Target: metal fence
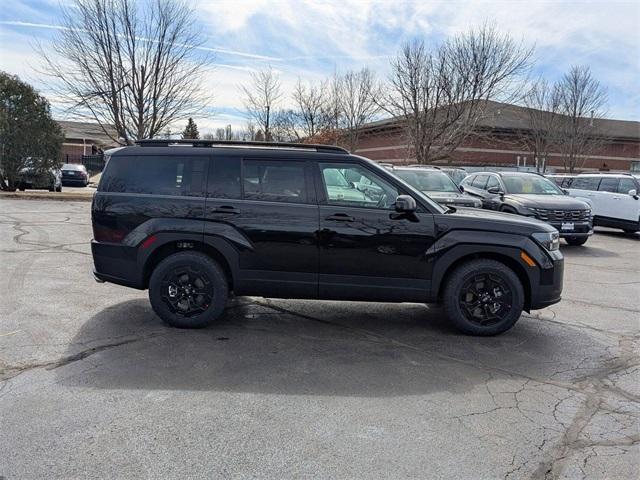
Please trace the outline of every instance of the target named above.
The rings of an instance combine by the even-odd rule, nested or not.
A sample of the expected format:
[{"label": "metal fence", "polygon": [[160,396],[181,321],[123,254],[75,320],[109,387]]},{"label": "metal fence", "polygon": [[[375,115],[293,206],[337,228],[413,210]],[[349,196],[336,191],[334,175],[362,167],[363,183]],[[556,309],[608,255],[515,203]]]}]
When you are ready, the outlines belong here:
[{"label": "metal fence", "polygon": [[88,172],[93,175],[102,171],[104,167],[104,155],[71,155],[67,154],[63,156],[63,163],[81,164],[85,166]]}]

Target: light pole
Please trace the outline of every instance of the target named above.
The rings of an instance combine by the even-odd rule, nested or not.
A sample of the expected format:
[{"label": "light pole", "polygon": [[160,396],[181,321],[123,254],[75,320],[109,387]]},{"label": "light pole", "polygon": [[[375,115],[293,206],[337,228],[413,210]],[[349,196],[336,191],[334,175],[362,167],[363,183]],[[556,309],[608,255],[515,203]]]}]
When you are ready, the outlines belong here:
[{"label": "light pole", "polygon": [[269,121],[270,113],[270,105],[266,105],[265,107],[266,111],[265,133],[265,141],[270,141],[270,125]]}]

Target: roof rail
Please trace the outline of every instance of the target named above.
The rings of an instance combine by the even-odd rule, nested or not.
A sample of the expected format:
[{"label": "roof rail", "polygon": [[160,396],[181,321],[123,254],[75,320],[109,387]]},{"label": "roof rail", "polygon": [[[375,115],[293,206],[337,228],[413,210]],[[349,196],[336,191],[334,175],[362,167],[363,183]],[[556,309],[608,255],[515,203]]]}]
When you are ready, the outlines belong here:
[{"label": "roof rail", "polygon": [[623,175],[632,176],[634,175],[630,172],[621,172],[601,171],[595,171],[591,172],[582,172],[577,175]]},{"label": "roof rail", "polygon": [[146,139],[136,141],[137,144],[143,147],[162,147],[176,145],[199,147],[212,147],[216,146],[225,147],[271,148],[313,150],[319,152],[349,154],[347,150],[341,147],[330,145],[307,144],[278,142],[254,141],[213,140],[187,139]]}]

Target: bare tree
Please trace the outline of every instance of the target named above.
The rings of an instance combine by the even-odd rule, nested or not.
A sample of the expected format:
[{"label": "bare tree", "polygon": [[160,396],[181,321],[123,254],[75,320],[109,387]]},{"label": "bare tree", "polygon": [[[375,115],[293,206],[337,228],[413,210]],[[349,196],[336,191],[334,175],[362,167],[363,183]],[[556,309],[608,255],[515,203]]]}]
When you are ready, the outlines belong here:
[{"label": "bare tree", "polygon": [[380,110],[380,102],[381,90],[375,79],[374,73],[366,67],[359,71],[350,71],[338,78],[337,89],[337,103],[342,116],[342,124],[349,150],[354,151],[357,146],[362,126],[371,121]]},{"label": "bare tree", "polygon": [[240,86],[240,90],[243,96],[244,104],[250,118],[262,132],[266,140],[270,141],[272,137],[271,127],[272,125],[272,115],[276,110],[282,97],[281,84],[278,76],[270,66],[266,69],[252,74],[251,76],[252,82],[250,86]]},{"label": "bare tree", "polygon": [[329,115],[330,107],[329,105],[330,101],[328,90],[327,82],[322,82],[316,85],[311,83],[305,84],[299,79],[293,91],[292,98],[295,105],[294,111],[296,127],[296,136],[298,139],[305,138],[312,138],[327,128],[330,121]]},{"label": "bare tree", "polygon": [[598,80],[593,77],[588,67],[580,66],[572,66],[569,72],[563,76],[556,86],[558,90],[560,110],[563,115],[561,124],[562,134],[562,140],[560,144],[560,150],[564,163],[564,169],[572,172],[583,165],[587,157],[599,148],[606,139],[602,133],[597,131],[597,122],[604,117],[604,110],[607,100],[607,94],[605,89]]},{"label": "bare tree", "polygon": [[532,51],[509,37],[498,33],[496,29],[485,25],[448,40],[433,51],[428,50],[424,42],[419,40],[405,44],[400,53],[392,62],[392,70],[389,82],[389,92],[383,99],[384,109],[406,125],[406,138],[420,164],[450,157],[451,153],[467,139],[483,116],[487,99],[504,98],[513,88],[513,82],[527,70]]},{"label": "bare tree", "polygon": [[181,0],[154,0],[144,4],[130,0],[74,0],[63,12],[62,21],[63,28],[53,42],[53,48],[38,47],[46,65],[46,73],[54,78],[52,89],[68,104],[72,113],[98,122],[108,136],[112,136],[110,127],[114,127],[118,138],[112,139],[126,145],[143,138],[151,138],[159,134],[176,120],[195,115],[207,105],[208,99],[202,88],[204,69],[210,58],[197,52],[204,38],[194,24],[194,12]]},{"label": "bare tree", "polygon": [[545,79],[538,79],[523,97],[523,102],[526,107],[528,129],[522,133],[521,139],[525,147],[533,153],[537,170],[543,174],[546,170],[547,162],[552,151],[558,148],[562,140],[562,125],[563,119],[560,112],[560,91],[557,85],[549,84]]}]

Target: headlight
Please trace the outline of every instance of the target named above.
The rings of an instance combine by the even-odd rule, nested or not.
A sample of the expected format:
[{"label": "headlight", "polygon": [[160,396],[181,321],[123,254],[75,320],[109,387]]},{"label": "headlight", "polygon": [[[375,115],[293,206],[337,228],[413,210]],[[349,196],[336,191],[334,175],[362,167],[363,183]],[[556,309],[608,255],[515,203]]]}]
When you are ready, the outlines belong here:
[{"label": "headlight", "polygon": [[559,232],[537,232],[532,234],[533,238],[548,251],[554,251],[559,249]]}]

